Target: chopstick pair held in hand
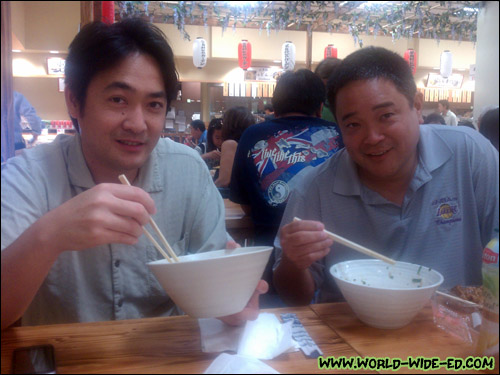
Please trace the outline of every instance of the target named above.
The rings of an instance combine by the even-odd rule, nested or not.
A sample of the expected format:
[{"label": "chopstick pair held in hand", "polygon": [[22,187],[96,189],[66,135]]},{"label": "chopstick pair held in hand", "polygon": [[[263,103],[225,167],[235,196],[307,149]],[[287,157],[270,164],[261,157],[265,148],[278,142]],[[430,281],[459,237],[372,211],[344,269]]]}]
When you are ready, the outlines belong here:
[{"label": "chopstick pair held in hand", "polygon": [[[392,265],[396,263],[394,260],[376,252],[360,245],[344,238],[328,231],[325,228],[324,231],[328,236],[330,238],[335,241],[351,248],[366,255],[379,259]],[[294,216],[294,221],[300,221],[302,220]]]},{"label": "chopstick pair held in hand", "polygon": [[[169,257],[152,236],[146,229],[143,225],[143,230],[145,234],[155,247],[164,257],[170,263],[174,262],[178,262],[179,260],[175,253],[168,243],[166,239],[161,232],[159,228],[151,216],[149,222],[157,234],[160,238],[163,244],[166,248],[168,252],[173,259],[173,260]],[[125,175],[123,174],[118,177],[122,184],[126,185],[131,186],[131,185]]]}]

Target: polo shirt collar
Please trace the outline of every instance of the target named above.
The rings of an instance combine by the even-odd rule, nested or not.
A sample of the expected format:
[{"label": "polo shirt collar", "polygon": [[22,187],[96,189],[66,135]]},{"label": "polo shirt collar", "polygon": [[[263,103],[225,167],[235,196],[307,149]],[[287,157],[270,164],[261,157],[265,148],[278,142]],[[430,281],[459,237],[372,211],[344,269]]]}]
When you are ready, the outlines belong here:
[{"label": "polo shirt collar", "polygon": [[[68,176],[72,185],[80,187],[84,189],[90,189],[96,185],[91,174],[84,157],[81,144],[81,138],[78,133],[73,136],[73,140],[67,149],[66,159],[68,160],[67,167]],[[139,170],[138,177],[134,185],[140,187],[144,190],[149,193],[162,191],[163,187],[159,170],[158,145],[157,145],[143,166]]]},{"label": "polo shirt collar", "polygon": [[361,183],[358,176],[356,166],[354,162],[350,157],[346,149],[345,148],[338,152],[338,162],[337,167],[334,178],[333,189],[334,192],[339,194],[348,196],[351,195],[360,195],[361,189]]}]

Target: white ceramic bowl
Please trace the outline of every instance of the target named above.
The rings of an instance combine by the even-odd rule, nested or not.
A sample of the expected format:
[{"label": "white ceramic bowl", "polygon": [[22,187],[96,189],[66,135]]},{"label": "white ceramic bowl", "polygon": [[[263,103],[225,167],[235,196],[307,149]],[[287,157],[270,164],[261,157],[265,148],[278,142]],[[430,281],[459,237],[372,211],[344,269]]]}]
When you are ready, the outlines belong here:
[{"label": "white ceramic bowl", "polygon": [[253,293],[262,275],[273,247],[244,247],[232,250],[219,250],[183,256],[179,257],[180,263],[169,263],[164,259],[148,263],[149,267],[163,288],[173,301],[187,314],[196,318],[207,318],[220,317],[240,312],[245,307]]},{"label": "white ceramic bowl", "polygon": [[330,271],[344,297],[358,318],[365,323],[376,328],[391,329],[399,328],[408,324],[426,304],[444,279],[439,272],[424,266],[401,262],[391,265],[380,260],[364,259],[343,262],[333,265]]}]

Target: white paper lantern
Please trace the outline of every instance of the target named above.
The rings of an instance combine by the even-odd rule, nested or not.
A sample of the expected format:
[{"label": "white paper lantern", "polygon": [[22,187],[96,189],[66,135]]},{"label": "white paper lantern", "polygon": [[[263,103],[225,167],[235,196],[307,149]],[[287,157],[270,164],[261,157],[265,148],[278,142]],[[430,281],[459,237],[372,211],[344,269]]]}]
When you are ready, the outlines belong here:
[{"label": "white paper lantern", "polygon": [[295,64],[295,60],[296,50],[295,46],[292,42],[288,41],[283,44],[282,49],[282,66],[285,71],[290,71],[294,69]]},{"label": "white paper lantern", "polygon": [[446,50],[442,52],[440,60],[440,73],[443,78],[447,78],[451,76],[452,74],[452,53],[448,50]]},{"label": "white paper lantern", "polygon": [[207,47],[206,42],[203,38],[199,37],[194,41],[193,46],[193,64],[199,69],[200,69],[206,66],[207,58]]}]

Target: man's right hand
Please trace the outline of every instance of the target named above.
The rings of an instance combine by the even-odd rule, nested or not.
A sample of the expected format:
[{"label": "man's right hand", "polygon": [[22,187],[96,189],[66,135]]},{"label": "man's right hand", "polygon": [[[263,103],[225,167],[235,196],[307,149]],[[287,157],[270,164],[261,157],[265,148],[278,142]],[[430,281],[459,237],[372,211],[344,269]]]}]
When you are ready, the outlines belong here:
[{"label": "man's right hand", "polygon": [[289,263],[298,269],[305,270],[315,262],[328,254],[334,241],[328,237],[324,231],[324,226],[321,222],[306,220],[300,221],[294,221],[282,227],[280,234],[280,241],[283,252],[283,260]]},{"label": "man's right hand", "polygon": [[48,213],[45,218],[52,228],[57,230],[57,241],[52,242],[57,244],[59,252],[67,250],[82,250],[104,244],[112,243],[135,244],[143,233],[142,228],[156,211],[153,199],[143,190],[137,187],[108,183],[98,185],[87,191],[76,196]]}]

